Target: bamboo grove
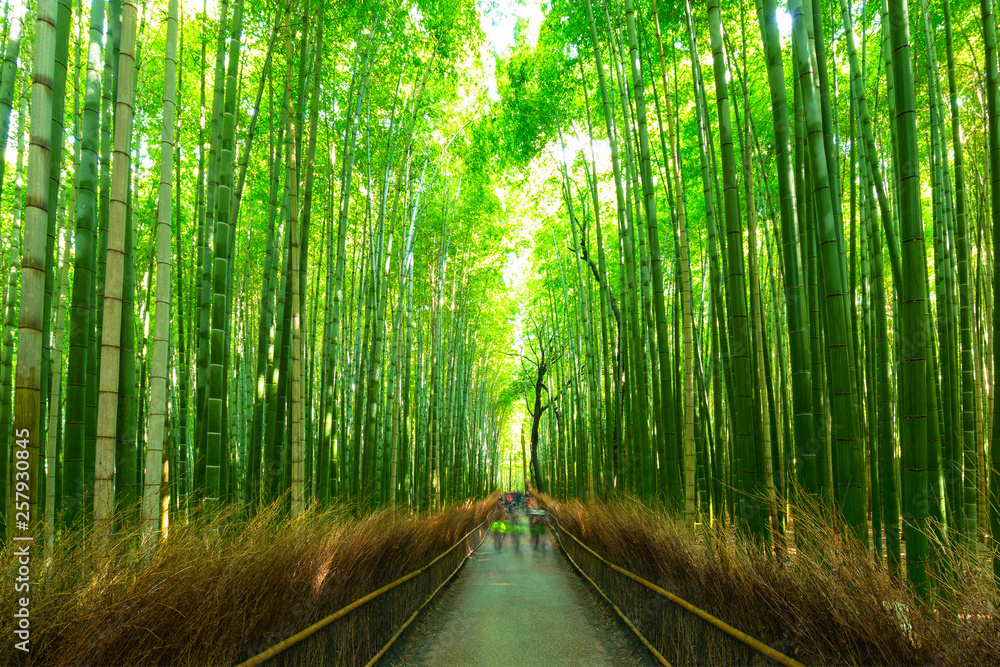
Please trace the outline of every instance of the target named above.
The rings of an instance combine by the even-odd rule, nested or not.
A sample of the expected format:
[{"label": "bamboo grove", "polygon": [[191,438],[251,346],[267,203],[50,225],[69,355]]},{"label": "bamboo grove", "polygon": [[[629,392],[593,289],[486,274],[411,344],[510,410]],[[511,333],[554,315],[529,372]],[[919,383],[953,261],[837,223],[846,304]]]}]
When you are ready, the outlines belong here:
[{"label": "bamboo grove", "polygon": [[[3,179],[5,271],[0,459],[5,537],[36,530],[50,542],[64,527],[84,526],[99,548],[115,529],[139,524],[147,535],[159,534],[194,509],[239,503],[249,508],[284,498],[293,517],[309,503],[350,502],[361,510],[392,504],[419,512],[492,491],[500,423],[510,410],[501,383],[508,313],[501,277],[503,230],[482,162],[469,149],[473,131],[465,117],[481,103],[470,71],[476,13],[468,5],[447,2],[423,8],[365,4],[220,2],[216,7],[95,0],[88,8],[62,0],[42,0],[34,7],[8,6],[0,114],[16,165]],[[16,518],[29,498],[31,525]]]},{"label": "bamboo grove", "polygon": [[552,5],[534,46],[511,58],[503,106],[514,121],[508,138],[522,174],[523,202],[540,199],[530,286],[525,352],[520,355],[535,484],[559,497],[629,491],[650,502],[663,502],[695,522],[733,521],[742,534],[778,549],[790,544],[796,507],[817,507],[922,596],[930,595],[932,571],[944,572],[943,545],[974,550],[1000,531],[998,457],[993,428],[994,231],[1000,219],[1000,192],[995,3],[921,0],[687,2],[586,0]]},{"label": "bamboo grove", "polygon": [[[388,504],[414,511],[434,509],[525,479],[553,496],[594,498],[626,492],[682,513],[688,524],[731,522],[746,538],[779,550],[793,543],[796,509],[814,507],[927,598],[945,546],[987,552],[1000,528],[1000,448],[994,443],[994,232],[1000,229],[1000,98],[995,0],[587,0],[542,2],[536,24],[519,18],[511,48],[489,52],[485,20],[490,8],[467,0],[419,0],[414,3],[226,0],[217,3],[39,0],[6,6],[0,94],[0,214],[5,239],[0,407],[0,478],[4,537],[38,529],[48,540],[69,526],[91,531],[98,546],[130,523],[155,536],[197,509],[282,501],[294,517],[310,503],[346,502],[362,512]],[[513,256],[529,259],[520,281],[508,270]],[[23,500],[32,521],[16,519]]]}]

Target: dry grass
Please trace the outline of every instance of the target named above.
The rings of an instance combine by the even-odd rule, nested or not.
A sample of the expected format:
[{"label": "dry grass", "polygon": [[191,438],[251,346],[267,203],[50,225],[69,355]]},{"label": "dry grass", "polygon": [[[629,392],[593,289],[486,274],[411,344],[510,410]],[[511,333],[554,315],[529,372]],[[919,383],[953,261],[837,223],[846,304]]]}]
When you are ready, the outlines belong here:
[{"label": "dry grass", "polygon": [[[734,537],[731,530],[700,527],[697,538],[679,520],[632,499],[584,505],[575,501],[560,503],[544,497],[550,510],[563,526],[606,559],[674,593],[785,654],[807,664],[896,665],[952,664],[957,665],[1000,665],[1000,598],[992,579],[991,563],[982,553],[978,559],[953,547],[939,552],[950,561],[952,575],[935,579],[936,599],[948,602],[932,608],[922,604],[857,544],[838,535],[813,513],[801,513],[795,528],[800,544],[813,545],[777,559],[753,544]],[[562,541],[573,557],[673,664],[758,664],[770,662],[750,649],[644,587],[606,567],[568,539]]]},{"label": "dry grass", "polygon": [[[246,521],[230,509],[171,528],[170,537],[157,547],[143,548],[138,531],[121,532],[109,552],[95,555],[76,532],[59,538],[48,560],[38,550],[32,553],[31,654],[26,657],[13,649],[14,585],[0,586],[0,635],[9,638],[0,644],[0,664],[63,665],[233,665],[296,633],[334,611],[429,562],[486,518],[496,497],[449,508],[439,514],[411,516],[384,510],[357,520],[341,508],[312,509],[296,520],[288,519],[277,502]],[[356,664],[367,660],[475,544],[471,539],[425,572],[339,620],[270,664]],[[4,582],[13,582],[12,544],[0,552]]]}]

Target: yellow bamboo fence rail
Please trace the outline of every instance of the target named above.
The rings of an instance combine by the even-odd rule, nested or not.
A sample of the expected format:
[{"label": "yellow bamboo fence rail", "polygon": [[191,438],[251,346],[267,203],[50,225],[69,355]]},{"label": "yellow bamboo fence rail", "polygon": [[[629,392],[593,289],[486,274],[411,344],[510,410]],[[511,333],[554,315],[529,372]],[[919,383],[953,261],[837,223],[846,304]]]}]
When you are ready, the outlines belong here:
[{"label": "yellow bamboo fence rail", "polygon": [[[309,638],[338,620],[395,588],[427,571],[462,544],[477,531],[482,531],[479,544],[486,538],[483,528],[490,522],[488,517],[457,541],[450,547],[427,564],[364,596],[330,614],[301,631],[274,645],[253,657],[241,663],[236,667],[255,667],[271,660],[285,651]],[[431,594],[410,616],[406,621],[392,636],[389,641],[367,664],[372,665],[380,659],[424,607],[445,584],[452,579],[479,545],[471,548],[448,577],[437,586]],[[320,658],[319,664],[324,664]]]},{"label": "yellow bamboo fence rail", "polygon": [[556,537],[566,556],[570,562],[577,570],[597,591],[612,607],[619,616],[653,655],[659,663],[665,667],[671,667],[669,662],[665,658],[649,641],[621,610],[604,592],[601,588],[576,562],[562,544],[561,540],[557,533]]},{"label": "yellow bamboo fence rail", "polygon": [[[553,516],[555,527],[569,537],[588,554],[614,571],[667,599],[678,607],[716,628],[726,635],[738,641],[755,652],[784,667],[804,667],[799,662],[730,625],[720,619],[661,587],[607,560],[586,545],[568,530]],[[633,622],[625,618],[626,622],[654,654],[662,664],[667,664],[665,659],[654,649],[646,638],[641,635]],[[564,552],[578,570],[583,571],[572,558],[557,532],[556,537]],[[608,597],[588,575],[584,575],[606,599],[611,602]],[[625,619],[624,613],[612,602],[615,611]]]}]

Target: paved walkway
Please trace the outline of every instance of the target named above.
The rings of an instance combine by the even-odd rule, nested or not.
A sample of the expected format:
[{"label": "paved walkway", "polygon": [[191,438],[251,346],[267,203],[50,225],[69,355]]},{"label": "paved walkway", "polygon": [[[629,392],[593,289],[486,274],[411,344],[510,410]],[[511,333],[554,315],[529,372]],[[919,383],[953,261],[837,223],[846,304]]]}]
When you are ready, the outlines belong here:
[{"label": "paved walkway", "polygon": [[383,664],[396,665],[456,666],[473,665],[478,667],[511,666],[588,666],[653,664],[650,657],[635,650],[631,638],[625,636],[615,613],[595,603],[595,597],[561,554],[552,537],[543,540],[544,549],[533,551],[529,537],[520,538],[519,550],[510,535],[505,536],[500,551],[495,551],[491,532],[450,586],[439,594],[432,606],[402,639],[403,645]]}]

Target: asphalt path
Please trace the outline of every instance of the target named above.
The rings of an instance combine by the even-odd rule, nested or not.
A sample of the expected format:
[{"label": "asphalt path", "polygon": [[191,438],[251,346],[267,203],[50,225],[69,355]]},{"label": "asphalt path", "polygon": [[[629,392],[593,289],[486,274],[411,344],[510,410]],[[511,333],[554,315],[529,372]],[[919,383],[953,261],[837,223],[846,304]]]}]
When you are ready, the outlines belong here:
[{"label": "asphalt path", "polygon": [[578,576],[559,551],[551,535],[544,537],[538,550],[533,549],[530,537],[521,537],[518,545],[511,535],[505,535],[499,551],[495,550],[494,537],[490,532],[451,585],[440,593],[433,605],[403,638],[401,646],[382,663],[390,665],[453,666],[472,665],[485,667],[646,665],[654,663],[638,642],[624,632],[619,620]]}]

